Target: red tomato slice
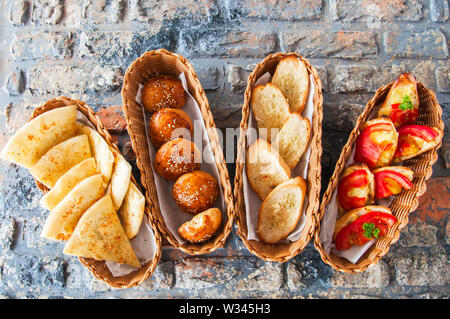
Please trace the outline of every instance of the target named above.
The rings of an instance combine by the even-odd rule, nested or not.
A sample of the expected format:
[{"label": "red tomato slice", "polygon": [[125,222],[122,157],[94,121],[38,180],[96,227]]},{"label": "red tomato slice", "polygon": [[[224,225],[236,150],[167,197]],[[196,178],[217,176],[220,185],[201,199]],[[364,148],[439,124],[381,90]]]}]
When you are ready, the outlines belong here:
[{"label": "red tomato slice", "polygon": [[420,125],[414,124],[413,125],[409,125],[401,127],[398,131],[400,137],[401,136],[406,135],[410,135],[421,138],[422,139],[428,142],[432,141],[435,138],[439,135],[436,131],[429,127],[424,125]]},{"label": "red tomato slice", "polygon": [[368,175],[366,170],[361,169],[355,171],[341,179],[338,186],[338,200],[340,205],[343,209],[347,211],[352,209],[361,207],[365,206],[367,198],[363,197],[358,197],[354,196],[349,198],[348,194],[351,189],[365,187],[368,183]]},{"label": "red tomato slice", "polygon": [[405,176],[401,174],[394,171],[382,171],[374,173],[375,187],[375,199],[385,198],[386,197],[397,194],[401,192],[402,188],[407,190],[411,189],[413,185],[409,179]]},{"label": "red tomato slice", "polygon": [[[337,250],[346,250],[355,245],[362,245],[373,239],[379,238],[387,233],[388,229],[397,221],[396,217],[388,213],[377,211],[373,211],[362,216],[340,230],[335,239],[335,246]],[[364,225],[371,225],[373,230],[370,234],[364,229]]]},{"label": "red tomato slice", "polygon": [[413,124],[416,122],[418,115],[418,108],[411,109],[405,110],[400,109],[399,107],[401,103],[396,103],[391,105],[392,110],[390,114],[390,118],[396,127],[400,127],[409,124]]},{"label": "red tomato slice", "polygon": [[374,143],[371,135],[377,132],[381,131],[385,131],[389,132],[392,130],[392,126],[386,123],[377,123],[367,127],[361,132],[356,141],[356,146],[354,158],[355,162],[361,162],[367,164],[370,169],[376,166],[378,160],[383,151],[390,145],[388,144],[382,145]]}]

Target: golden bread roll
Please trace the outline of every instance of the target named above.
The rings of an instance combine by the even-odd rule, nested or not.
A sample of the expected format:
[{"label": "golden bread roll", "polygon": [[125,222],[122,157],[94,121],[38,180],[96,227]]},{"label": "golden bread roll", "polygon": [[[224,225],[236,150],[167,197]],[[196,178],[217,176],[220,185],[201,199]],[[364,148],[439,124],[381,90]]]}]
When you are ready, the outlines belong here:
[{"label": "golden bread roll", "polygon": [[180,80],[170,75],[160,75],[151,78],[147,81],[142,90],[141,99],[142,104],[148,112],[152,113],[164,107],[181,109],[186,103],[186,95],[184,89]]},{"label": "golden bread roll", "polygon": [[193,133],[193,125],[191,119],[187,113],[180,109],[162,108],[153,114],[149,122],[149,131],[150,137],[154,145],[158,148],[165,143],[176,138],[183,137],[192,137]]},{"label": "golden bread roll", "polygon": [[196,170],[185,174],[178,178],[173,187],[172,191],[172,195],[179,208],[185,212],[193,214],[199,213],[213,206],[218,196],[218,186],[217,182],[213,176],[203,171]]},{"label": "golden bread roll", "polygon": [[195,143],[183,138],[178,138],[162,145],[157,152],[154,161],[154,168],[158,174],[167,179],[173,181],[177,180],[177,178],[186,173],[199,169],[201,164],[201,154]]},{"label": "golden bread roll", "polygon": [[194,216],[191,220],[184,223],[178,228],[178,232],[183,239],[189,242],[194,243],[198,243],[203,242],[209,239],[216,233],[220,226],[222,222],[222,215],[221,211],[217,208],[211,208]]}]

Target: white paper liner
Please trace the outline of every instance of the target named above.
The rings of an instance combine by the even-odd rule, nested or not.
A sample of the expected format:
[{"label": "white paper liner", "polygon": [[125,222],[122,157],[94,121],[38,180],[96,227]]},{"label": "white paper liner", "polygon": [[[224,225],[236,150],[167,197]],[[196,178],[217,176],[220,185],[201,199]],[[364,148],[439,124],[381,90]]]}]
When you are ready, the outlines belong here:
[{"label": "white paper liner", "polygon": [[[339,215],[338,213],[337,194],[337,186],[333,193],[330,201],[325,209],[325,212],[321,222],[321,228],[319,236],[324,249],[327,254],[331,252],[350,261],[351,263],[355,264],[359,259],[377,240],[374,239],[361,246],[354,245],[350,249],[342,251],[335,250],[335,245],[332,239],[335,225]],[[395,197],[394,195],[387,198],[376,200],[372,205],[377,205],[389,207]],[[355,163],[353,158],[355,151],[355,145],[354,145],[351,153],[346,163],[345,168]],[[367,121],[377,117],[377,111],[375,107],[374,109],[369,115]]]},{"label": "white paper liner", "polygon": [[[136,102],[141,106],[144,118],[147,141],[149,149],[151,164],[161,213],[168,229],[171,233],[182,246],[185,242],[178,233],[178,228],[184,223],[192,219],[193,215],[182,211],[176,204],[171,194],[174,182],[168,180],[162,177],[154,170],[153,163],[157,150],[151,141],[148,131],[148,120],[151,116],[143,109],[141,101],[141,91],[144,86],[140,83],[136,98]],[[213,207],[220,209],[222,213],[223,220],[226,220],[226,209],[219,172],[215,162],[213,151],[212,151],[207,130],[199,106],[188,90],[187,82],[184,73],[180,73],[179,77],[187,94],[187,100],[185,106],[181,109],[189,115],[194,125],[194,134],[192,140],[202,153],[202,162],[199,170],[209,173],[216,179],[219,189],[218,198]]]},{"label": "white paper liner", "polygon": [[[258,214],[262,201],[254,190],[250,186],[246,172],[246,164],[244,160],[243,171],[243,190],[247,224],[247,240],[253,240],[260,241],[256,233],[258,221]],[[298,163],[291,173],[291,178],[300,176],[306,180],[307,178],[308,167],[311,151],[310,141],[308,146]],[[295,228],[286,239],[279,242],[282,243],[297,241],[301,236],[302,231],[306,222],[305,211],[308,206],[308,198],[305,196],[301,218]],[[312,124],[314,109],[314,105],[313,101],[315,86],[312,75],[310,75],[310,83],[308,97],[306,105],[302,113],[302,116],[309,119],[312,126]],[[249,118],[247,140],[246,145],[251,145],[258,138],[256,134],[252,134],[253,132],[257,132],[257,124],[252,111],[250,111]],[[263,75],[255,82],[254,86],[264,84],[271,81],[271,74],[267,72]]]},{"label": "white paper liner", "polygon": [[[156,244],[156,240],[152,229],[148,221],[148,216],[144,214],[143,219],[139,231],[135,237],[130,240],[130,243],[134,251],[136,256],[142,265],[152,260],[155,254],[157,249]],[[118,277],[123,276],[132,272],[138,269],[138,268],[125,264],[122,264],[110,261],[104,261],[114,277]],[[84,114],[79,111],[77,113],[77,121],[94,129],[95,128],[90,121],[86,118]]]}]

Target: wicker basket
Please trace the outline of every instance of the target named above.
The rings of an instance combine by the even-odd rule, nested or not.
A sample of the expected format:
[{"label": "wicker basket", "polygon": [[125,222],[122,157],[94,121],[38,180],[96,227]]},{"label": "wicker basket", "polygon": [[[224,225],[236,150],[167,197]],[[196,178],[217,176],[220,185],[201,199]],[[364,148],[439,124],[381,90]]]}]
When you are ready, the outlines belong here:
[{"label": "wicker basket", "polygon": [[[149,218],[149,223],[153,230],[156,243],[156,250],[154,258],[139,269],[126,275],[118,277],[114,277],[104,261],[95,260],[95,259],[79,257],[79,261],[97,278],[105,282],[109,285],[116,288],[129,288],[141,284],[147,278],[153,274],[161,256],[161,237],[151,219],[149,211],[149,205],[145,204],[145,218]],[[107,130],[91,108],[83,102],[75,99],[64,97],[58,97],[48,101],[43,105],[35,109],[30,120],[46,112],[56,108],[76,104],[78,111],[85,115],[88,120],[94,125],[97,131],[111,147],[120,152],[116,145],[112,141],[111,137]],[[44,185],[35,179],[36,184],[43,193],[46,193],[50,190]],[[140,188],[133,176],[131,176],[131,181]]]},{"label": "wicker basket", "polygon": [[[382,103],[385,99],[393,83],[393,82],[377,90],[374,96],[366,105],[365,109],[358,119],[354,129],[351,133],[347,142],[343,149],[320,205],[319,218],[316,227],[314,245],[319,252],[323,261],[339,271],[350,273],[354,273],[361,272],[367,269],[370,265],[374,264],[387,253],[391,245],[399,239],[401,229],[407,225],[409,213],[415,210],[418,206],[418,198],[427,191],[425,181],[431,177],[432,173],[432,165],[438,160],[438,150],[441,146],[441,142],[435,148],[402,163],[404,165],[414,170],[413,188],[408,191],[404,191],[395,197],[390,207],[397,220],[385,236],[376,241],[355,264],[351,263],[346,259],[338,256],[333,253],[327,254],[324,249],[319,237],[321,226],[320,224],[325,212],[325,210],[338,184],[339,177],[345,168],[345,165],[351,154],[353,147],[360,132],[360,128],[369,118],[370,112],[377,112]],[[442,115],[442,110],[439,104],[434,93],[419,82],[417,86],[419,97],[419,116],[416,123],[437,127],[443,132],[444,128],[444,124],[441,119]]]},{"label": "wicker basket", "polygon": [[[228,171],[214,121],[207,98],[199,80],[191,64],[182,56],[163,49],[159,49],[145,53],[131,64],[126,73],[122,90],[123,108],[127,122],[127,127],[131,140],[133,149],[136,154],[137,165],[141,173],[141,179],[145,192],[146,200],[150,207],[150,211],[153,221],[170,244],[191,255],[204,254],[223,246],[232,229],[234,216],[232,191]],[[136,97],[140,84],[144,84],[150,76],[157,74],[166,74],[178,77],[181,72],[185,74],[189,92],[196,101],[200,109],[207,132],[218,171],[226,209],[226,217],[221,228],[215,236],[206,242],[195,244],[188,243],[180,244],[168,228],[161,212],[158,200],[148,143],[146,138],[145,125],[141,106],[136,101]]]},{"label": "wicker basket", "polygon": [[[316,70],[308,61],[298,54],[294,53],[278,53],[267,56],[264,60],[258,64],[249,76],[242,111],[242,118],[240,126],[241,132],[238,143],[238,151],[236,165],[236,171],[234,189],[235,201],[236,219],[239,235],[250,252],[264,260],[271,261],[284,262],[292,258],[304,249],[314,234],[315,220],[320,201],[321,173],[321,162],[322,148],[321,144],[322,126],[322,111],[323,105],[322,86],[321,81]],[[309,74],[313,76],[315,87],[313,99],[314,106],[313,117],[311,125],[311,152],[307,176],[308,187],[306,196],[308,200],[308,204],[305,210],[306,223],[298,240],[287,243],[280,243],[272,245],[266,244],[256,240],[247,240],[248,236],[246,214],[243,189],[243,173],[247,142],[246,135],[242,132],[247,132],[249,121],[249,115],[251,111],[250,103],[252,90],[255,83],[261,76],[267,72],[273,75],[280,60],[288,56],[294,56],[302,60],[306,65]]]}]

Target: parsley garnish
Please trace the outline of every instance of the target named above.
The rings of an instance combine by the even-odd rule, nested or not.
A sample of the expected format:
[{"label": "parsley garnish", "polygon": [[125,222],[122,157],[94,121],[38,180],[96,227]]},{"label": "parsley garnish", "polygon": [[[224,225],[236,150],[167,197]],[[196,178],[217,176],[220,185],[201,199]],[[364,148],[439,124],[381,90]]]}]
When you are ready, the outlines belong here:
[{"label": "parsley garnish", "polygon": [[363,224],[364,236],[369,239],[378,238],[379,232],[380,234],[380,229],[376,227],[374,223],[365,223]]},{"label": "parsley garnish", "polygon": [[414,110],[414,107],[410,98],[409,95],[405,94],[402,102],[399,106],[400,109],[403,110],[407,110],[409,109]]}]

